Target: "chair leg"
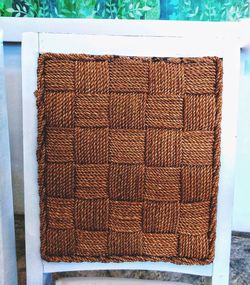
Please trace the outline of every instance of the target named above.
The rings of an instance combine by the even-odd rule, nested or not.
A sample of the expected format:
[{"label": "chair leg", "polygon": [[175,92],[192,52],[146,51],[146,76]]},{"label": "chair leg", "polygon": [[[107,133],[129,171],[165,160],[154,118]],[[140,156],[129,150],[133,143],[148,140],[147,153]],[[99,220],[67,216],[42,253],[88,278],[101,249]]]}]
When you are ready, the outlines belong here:
[{"label": "chair leg", "polygon": [[229,285],[229,266],[225,265],[224,269],[222,271],[218,272],[214,272],[212,277],[206,277],[204,281],[204,285]]},{"label": "chair leg", "polygon": [[27,274],[27,279],[26,284],[29,285],[51,285],[52,283],[52,275],[53,274],[49,273],[36,272],[38,271],[30,273],[28,271]]}]

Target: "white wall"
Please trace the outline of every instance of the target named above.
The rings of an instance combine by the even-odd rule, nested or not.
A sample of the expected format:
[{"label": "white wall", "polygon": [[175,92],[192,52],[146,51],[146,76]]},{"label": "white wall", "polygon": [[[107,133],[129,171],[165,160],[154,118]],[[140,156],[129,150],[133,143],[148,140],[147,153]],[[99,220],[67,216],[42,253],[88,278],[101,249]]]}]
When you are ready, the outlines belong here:
[{"label": "white wall", "polygon": [[[250,51],[243,50],[241,63],[242,61],[241,93],[239,99],[238,143],[237,152],[237,162],[236,185],[234,210],[233,227],[234,230],[243,231],[250,231],[250,148],[250,64]],[[14,197],[14,207],[16,213],[23,213],[23,188],[22,133],[21,87],[21,44],[11,43],[4,43],[5,61],[5,71],[8,103],[10,136],[10,140],[12,167],[12,173]]]}]

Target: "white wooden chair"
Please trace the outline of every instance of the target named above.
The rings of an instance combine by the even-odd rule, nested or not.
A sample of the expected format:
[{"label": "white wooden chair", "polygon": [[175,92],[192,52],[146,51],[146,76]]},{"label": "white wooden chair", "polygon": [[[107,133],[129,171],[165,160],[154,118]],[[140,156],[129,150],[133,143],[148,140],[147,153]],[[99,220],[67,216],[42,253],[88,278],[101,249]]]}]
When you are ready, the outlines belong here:
[{"label": "white wooden chair", "polygon": [[[105,22],[99,21],[100,30],[96,29],[97,25],[95,21],[95,29],[91,30],[91,21],[84,24],[90,23],[89,30],[85,26],[85,35],[67,34],[27,33],[23,34],[22,51],[23,97],[23,130],[24,160],[25,206],[26,249],[27,271],[27,285],[34,285],[50,284],[51,273],[56,272],[86,270],[114,270],[118,269],[135,270],[152,270],[187,273],[204,276],[208,284],[217,285],[227,285],[229,281],[229,266],[231,235],[231,221],[234,181],[234,158],[236,138],[236,111],[238,91],[238,84],[240,57],[240,51],[238,43],[229,39],[213,37],[213,33],[202,38],[193,37],[191,41],[189,37],[170,37],[166,22],[162,23],[166,28],[165,34],[155,38],[152,26],[155,22],[145,21],[143,25],[135,25],[133,31],[126,29],[126,21],[119,35],[116,24],[111,24],[114,28],[109,27],[109,35],[102,35],[103,26]],[[224,76],[222,124],[221,159],[221,171],[219,185],[216,250],[214,262],[210,265],[200,266],[196,265],[190,266],[160,262],[91,263],[87,262],[79,263],[49,262],[41,260],[40,253],[40,243],[39,202],[37,178],[36,146],[37,128],[37,121],[36,100],[33,93],[36,89],[37,78],[36,73],[38,55],[45,52],[66,53],[113,54],[122,55],[176,57],[217,56],[223,58]],[[185,31],[186,23],[179,23],[179,28]],[[57,284],[70,284],[61,282]]]},{"label": "white wooden chair", "polygon": [[17,285],[17,272],[16,261],[15,242],[14,221],[13,202],[12,193],[11,170],[10,156],[9,137],[8,125],[7,110],[7,104],[5,92],[4,81],[4,64],[2,38],[2,33],[0,29],[0,285]]}]

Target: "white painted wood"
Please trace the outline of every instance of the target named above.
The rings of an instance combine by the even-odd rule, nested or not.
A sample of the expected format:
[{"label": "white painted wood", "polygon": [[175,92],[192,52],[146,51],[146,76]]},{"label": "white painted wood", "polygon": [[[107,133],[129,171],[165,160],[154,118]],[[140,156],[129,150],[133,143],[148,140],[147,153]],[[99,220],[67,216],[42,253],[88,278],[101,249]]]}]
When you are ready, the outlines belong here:
[{"label": "white painted wood", "polygon": [[21,70],[21,44],[17,43],[16,44],[10,43],[4,43],[4,60],[5,64],[4,68],[5,84],[7,103],[9,132],[10,145],[11,167],[12,181],[13,197],[14,213],[20,214],[24,214],[24,202],[23,179],[23,160],[22,127],[22,86],[21,79],[22,81]]},{"label": "white painted wood", "polygon": [[164,36],[179,37],[188,36],[194,39],[209,38],[213,38],[217,37],[222,38],[229,38],[236,37],[240,38],[242,42],[249,41],[247,34],[250,26],[250,22],[242,21],[244,27],[243,29],[240,22],[196,22],[188,21],[146,20],[135,20],[93,19],[61,19],[56,18],[52,19],[44,18],[24,18],[0,17],[0,25],[5,32],[4,41],[21,41],[22,32],[39,32],[84,34],[107,35],[128,35],[136,36],[140,35],[147,36]]},{"label": "white painted wood", "polygon": [[22,50],[22,88],[23,94],[22,98],[23,106],[23,135],[24,169],[25,209],[25,230],[26,252],[26,261],[27,285],[43,285],[47,276],[44,275],[44,271],[40,255],[40,235],[39,212],[39,199],[37,189],[37,164],[35,163],[36,155],[37,118],[36,101],[34,94],[33,94],[36,89],[37,78],[36,73],[38,54],[38,34],[31,33],[27,33],[23,35]]},{"label": "white painted wood", "polygon": [[[236,159],[235,188],[234,201],[233,224],[233,230],[237,231],[246,232],[250,232],[250,190],[250,181],[249,177],[250,171],[250,153],[249,149],[250,143],[250,95],[250,44],[249,47],[241,50],[241,70],[240,85],[239,104],[238,111],[239,115],[238,117],[237,138]],[[250,40],[250,34],[249,37]]]},{"label": "white painted wood", "polygon": [[84,262],[82,263],[50,262],[43,261],[44,268],[44,272],[50,273],[55,272],[75,271],[90,270],[151,270],[169,272],[183,273],[196,275],[207,276],[212,276],[212,265],[206,265],[202,266],[196,265],[191,266],[189,265],[180,265],[176,266],[175,264],[162,262],[135,262],[113,263],[96,263]]},{"label": "white painted wood", "polygon": [[0,285],[17,285],[17,278],[16,255],[14,223],[13,200],[12,192],[11,171],[10,157],[9,138],[7,111],[7,106],[4,79],[4,60],[3,56],[2,33],[0,29]]},{"label": "white painted wood", "polygon": [[[27,250],[39,268],[45,273],[80,270],[128,269],[137,269],[156,270],[187,273],[205,276],[213,276],[213,285],[227,285],[231,230],[232,196],[234,182],[233,178],[235,138],[235,109],[237,97],[236,83],[238,76],[238,55],[235,50],[239,50],[236,39],[233,43],[224,39],[215,39],[211,41],[190,42],[190,37],[184,38],[164,37],[160,38],[154,37],[97,36],[89,35],[77,35],[39,34],[39,39],[37,34],[26,34],[24,38],[25,49],[23,53],[23,81],[24,133],[24,144],[25,192],[26,228],[27,234],[25,239],[34,243]],[[181,57],[194,56],[205,56],[210,55],[222,57],[224,61],[223,121],[222,144],[222,164],[219,188],[217,238],[216,243],[216,259],[213,264],[202,266],[182,266],[161,262],[154,263],[148,262],[114,263],[62,263],[41,261],[39,251],[39,218],[37,174],[37,165],[35,152],[36,148],[36,107],[33,93],[36,87],[37,54],[45,52],[78,53],[126,55]],[[122,32],[129,34],[129,29]],[[29,282],[30,285],[41,284]],[[29,262],[32,268],[32,258]]]},{"label": "white painted wood", "polygon": [[129,285],[145,285],[143,284],[150,285],[189,285],[191,284],[176,282],[161,281],[149,280],[132,279],[124,278],[102,278],[104,277],[86,278],[73,277],[71,278],[64,278],[56,281],[56,285],[127,285],[129,282]]},{"label": "white painted wood", "polygon": [[223,93],[222,118],[221,145],[221,166],[218,198],[217,221],[217,233],[215,257],[213,265],[212,284],[219,285],[229,284],[229,266],[231,242],[232,215],[235,181],[235,157],[236,145],[237,123],[237,113],[239,86],[240,64],[240,50],[238,44],[232,42],[225,51],[223,63],[224,76],[223,77],[224,84]]},{"label": "white painted wood", "polygon": [[223,56],[225,47],[224,43],[224,39],[219,39],[211,41],[209,40],[196,41],[195,43],[186,38],[158,37],[138,37],[116,36],[106,36],[102,35],[98,36],[94,35],[79,35],[71,34],[67,35],[67,42],[65,39],[65,35],[61,34],[40,33],[39,36],[39,49],[40,53],[48,52],[67,53],[86,53],[98,55],[99,54],[135,55],[140,56],[155,56],[155,55],[163,57],[170,56],[178,57],[183,56],[187,57],[190,56],[202,56],[205,54],[209,56],[216,54],[219,56]]}]

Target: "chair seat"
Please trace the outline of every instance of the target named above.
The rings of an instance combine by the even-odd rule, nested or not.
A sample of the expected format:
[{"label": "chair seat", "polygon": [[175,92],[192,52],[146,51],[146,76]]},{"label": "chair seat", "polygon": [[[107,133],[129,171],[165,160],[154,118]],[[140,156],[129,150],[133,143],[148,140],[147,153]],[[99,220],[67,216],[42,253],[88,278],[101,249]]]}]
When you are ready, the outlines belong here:
[{"label": "chair seat", "polygon": [[172,282],[165,281],[145,280],[138,279],[118,278],[107,278],[97,277],[93,278],[79,277],[73,277],[71,278],[63,278],[56,281],[56,285],[128,285],[126,284],[133,285],[142,285],[146,284],[151,285],[188,285],[188,283]]}]

